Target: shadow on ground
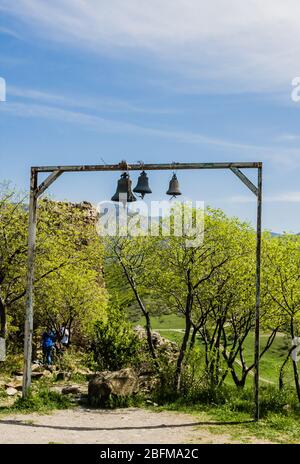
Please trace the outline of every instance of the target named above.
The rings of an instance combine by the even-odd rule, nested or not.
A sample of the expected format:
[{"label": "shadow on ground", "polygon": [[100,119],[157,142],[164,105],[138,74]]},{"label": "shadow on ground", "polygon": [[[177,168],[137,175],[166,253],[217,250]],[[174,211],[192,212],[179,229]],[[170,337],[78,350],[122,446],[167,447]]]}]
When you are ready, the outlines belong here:
[{"label": "shadow on ground", "polygon": [[241,425],[245,424],[254,423],[254,420],[240,421],[225,421],[221,422],[213,421],[206,421],[192,422],[180,424],[165,424],[142,426],[131,426],[109,427],[81,427],[59,426],[44,424],[29,423],[24,420],[15,420],[11,419],[9,420],[0,420],[0,424],[9,425],[16,425],[37,428],[43,428],[59,430],[84,431],[101,431],[142,430],[160,429],[189,427],[208,426]]}]

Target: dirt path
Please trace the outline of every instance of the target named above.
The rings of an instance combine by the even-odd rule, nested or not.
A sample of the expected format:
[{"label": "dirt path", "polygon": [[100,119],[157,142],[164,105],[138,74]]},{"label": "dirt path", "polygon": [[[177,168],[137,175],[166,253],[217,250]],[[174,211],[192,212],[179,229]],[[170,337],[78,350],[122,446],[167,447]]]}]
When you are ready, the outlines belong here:
[{"label": "dirt path", "polygon": [[21,443],[94,443],[117,444],[161,444],[166,443],[170,444],[205,443],[227,443],[232,442],[228,435],[215,435],[208,430],[209,423],[198,421],[195,417],[185,414],[169,412],[153,412],[146,410],[134,408],[113,410],[91,410],[83,408],[79,408],[72,410],[57,411],[49,415],[39,415],[35,413],[27,415],[11,415],[0,418],[0,443],[8,443],[12,444]]}]

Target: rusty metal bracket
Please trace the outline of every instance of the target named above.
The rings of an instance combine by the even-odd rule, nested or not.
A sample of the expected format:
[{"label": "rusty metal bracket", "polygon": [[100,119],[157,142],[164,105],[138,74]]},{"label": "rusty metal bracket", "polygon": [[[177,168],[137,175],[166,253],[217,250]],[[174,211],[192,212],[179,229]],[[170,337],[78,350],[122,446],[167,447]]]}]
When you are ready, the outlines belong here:
[{"label": "rusty metal bracket", "polygon": [[37,197],[40,196],[63,172],[63,171],[58,169],[54,171],[37,187],[36,191],[36,195]]},{"label": "rusty metal bracket", "polygon": [[250,180],[241,170],[236,167],[230,167],[230,170],[247,186],[256,196],[257,198],[258,194],[258,189]]}]

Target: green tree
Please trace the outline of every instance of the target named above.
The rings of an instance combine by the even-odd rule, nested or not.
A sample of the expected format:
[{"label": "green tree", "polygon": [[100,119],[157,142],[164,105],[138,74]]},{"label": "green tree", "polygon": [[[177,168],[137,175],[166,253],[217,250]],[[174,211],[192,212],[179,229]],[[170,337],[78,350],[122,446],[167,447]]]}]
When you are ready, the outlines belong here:
[{"label": "green tree", "polygon": [[[229,235],[223,240],[230,241],[231,257],[225,265],[219,270],[214,275],[201,289],[197,298],[198,312],[202,315],[206,313],[206,317],[199,328],[195,325],[194,330],[199,330],[201,340],[205,347],[205,359],[207,370],[213,384],[218,385],[223,383],[229,371],[237,387],[244,387],[248,376],[254,368],[254,360],[247,365],[244,354],[244,345],[247,338],[255,326],[256,298],[256,285],[255,272],[256,260],[255,251],[256,235],[253,229],[247,224],[234,220],[230,220],[231,224],[228,229]],[[270,317],[271,311],[270,301],[265,284],[266,268],[263,261],[263,277],[261,292],[261,315],[260,320],[262,328],[269,332],[269,337],[260,352],[260,360],[272,345],[280,326],[274,319]],[[268,232],[263,235],[263,244],[270,239]],[[220,368],[221,357],[226,365]]]},{"label": "green tree", "polygon": [[[105,292],[102,271],[103,247],[96,232],[95,223],[95,218],[91,216],[92,209],[90,205],[86,204],[77,205],[47,200],[39,200],[38,211],[35,285],[35,291],[37,298],[35,309],[39,324],[46,325],[50,316],[61,314],[57,321],[68,315],[69,320],[78,321],[80,313],[82,321],[97,310],[100,315],[105,309]],[[19,344],[22,338],[24,322],[24,298],[26,291],[27,251],[27,235],[28,209],[23,197],[11,190],[5,184],[0,193],[0,313],[1,331],[0,336],[7,337],[7,321],[9,321],[14,341]]]},{"label": "green tree", "polygon": [[266,253],[266,257],[269,270],[267,281],[268,291],[271,298],[275,304],[276,309],[272,311],[272,318],[275,318],[281,325],[281,330],[287,335],[290,340],[291,346],[280,371],[280,387],[283,383],[283,370],[289,359],[291,359],[294,377],[295,387],[299,401],[300,401],[300,391],[299,374],[297,360],[291,357],[291,353],[296,347],[296,338],[300,333],[300,236],[286,234],[281,237],[272,239],[272,243],[270,243]]},{"label": "green tree", "polygon": [[106,317],[107,297],[107,293],[104,287],[99,284],[97,271],[88,268],[87,263],[82,262],[76,266],[68,265],[54,273],[44,280],[43,284],[36,288],[35,307],[35,331],[37,335],[44,330],[45,326],[51,326],[59,335],[63,326],[69,329],[70,336],[69,343],[74,342],[80,346],[88,345],[90,336],[93,334],[94,324],[98,321]]},{"label": "green tree", "polygon": [[27,220],[24,203],[24,196],[13,191],[7,183],[0,186],[0,337],[6,338],[7,331],[8,313],[16,302],[24,296],[25,292],[25,277],[27,246]]},{"label": "green tree", "polygon": [[[196,241],[193,246],[190,246],[191,238],[189,230],[182,229],[182,235],[173,232],[167,239],[162,238],[161,242],[155,251],[156,263],[148,272],[149,280],[156,292],[156,296],[163,301],[175,312],[183,315],[185,322],[185,328],[176,364],[174,386],[176,390],[180,392],[182,371],[187,350],[193,331],[193,327],[199,327],[205,321],[205,315],[196,313],[197,302],[202,288],[226,263],[231,258],[229,243],[225,239],[230,235],[228,229],[230,222],[220,210],[207,209],[204,218],[205,235],[203,240]],[[195,230],[196,224],[197,211],[187,206],[180,206],[179,209],[175,209],[171,217],[171,232],[176,230],[181,220],[185,214],[191,213],[192,223]],[[197,232],[201,234],[201,228]]]},{"label": "green tree", "polygon": [[110,293],[125,307],[135,301],[145,320],[145,326],[149,351],[158,369],[157,355],[153,344],[151,326],[151,303],[152,291],[148,284],[148,278],[149,268],[155,265],[153,258],[156,252],[157,241],[151,237],[142,235],[132,237],[126,237],[119,236],[113,237],[109,237],[106,242],[106,277]]}]

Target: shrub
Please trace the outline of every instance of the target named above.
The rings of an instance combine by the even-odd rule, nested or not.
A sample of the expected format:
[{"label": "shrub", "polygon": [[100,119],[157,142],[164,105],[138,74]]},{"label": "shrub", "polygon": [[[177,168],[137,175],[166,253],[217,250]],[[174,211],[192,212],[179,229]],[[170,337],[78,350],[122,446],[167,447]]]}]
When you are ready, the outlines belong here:
[{"label": "shrub", "polygon": [[159,361],[160,370],[159,371],[159,382],[153,392],[151,396],[154,401],[159,404],[163,404],[173,402],[177,400],[179,396],[174,387],[174,378],[176,366],[175,363],[169,362],[164,358],[160,358]]},{"label": "shrub", "polygon": [[[168,405],[168,407],[176,407],[195,406],[206,407],[215,406],[227,411],[246,413],[252,416],[254,411],[254,407],[253,388],[249,387],[241,388],[225,383],[220,386],[215,385],[211,382],[204,365],[203,355],[199,349],[195,348],[192,352],[188,353],[182,374],[181,390],[178,394],[174,388],[173,380],[175,367],[170,364],[161,365],[161,383],[153,394],[153,400],[161,405]],[[269,413],[274,413],[287,415],[292,414],[300,415],[300,406],[294,391],[290,389],[279,390],[276,385],[261,385],[260,390],[260,413],[261,417],[267,417]]]},{"label": "shrub", "polygon": [[176,366],[175,362],[171,363],[170,360],[166,360],[160,359],[160,383],[154,393],[153,398],[157,403],[162,404],[176,401],[182,404],[189,405],[196,402],[204,404],[224,404],[228,395],[227,391],[227,387],[223,385],[218,387],[212,383],[204,364],[203,355],[199,348],[195,347],[192,351],[187,354],[185,363],[182,370],[181,387],[180,392],[176,391],[174,383]]},{"label": "shrub", "polygon": [[70,398],[57,392],[51,391],[44,387],[39,389],[36,393],[30,392],[26,398],[18,398],[14,404],[13,409],[24,411],[36,411],[58,409],[65,409],[71,406]]},{"label": "shrub", "polygon": [[106,409],[112,409],[121,408],[136,407],[140,406],[144,403],[144,399],[142,395],[135,394],[130,396],[125,396],[112,394],[106,399],[100,399],[96,403],[92,403],[90,407],[98,408],[100,407]]},{"label": "shrub", "polygon": [[138,362],[140,345],[141,344],[137,336],[134,332],[129,322],[124,319],[124,315],[119,308],[112,306],[108,312],[108,317],[106,321],[100,321],[95,324],[94,337],[91,346],[95,365],[94,366],[101,370],[118,370],[127,367],[136,365]]},{"label": "shrub", "polygon": [[261,415],[264,415],[271,411],[278,413],[285,413],[285,414],[289,411],[296,411],[298,406],[298,402],[294,391],[289,389],[284,389],[280,390],[273,386],[266,386],[261,389],[261,399],[260,403]]}]

